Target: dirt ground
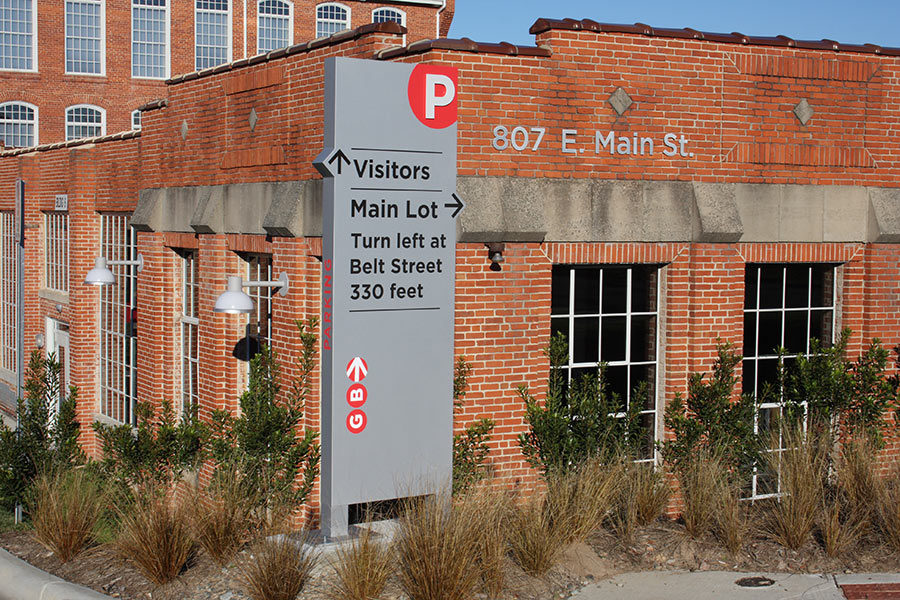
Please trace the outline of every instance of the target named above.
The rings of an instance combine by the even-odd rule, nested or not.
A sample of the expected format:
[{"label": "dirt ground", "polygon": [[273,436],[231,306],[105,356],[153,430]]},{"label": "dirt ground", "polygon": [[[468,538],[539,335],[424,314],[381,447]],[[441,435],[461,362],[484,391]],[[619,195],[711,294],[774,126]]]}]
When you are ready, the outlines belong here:
[{"label": "dirt ground", "polygon": [[[566,598],[585,585],[624,571],[677,569],[692,570],[731,570],[747,572],[857,572],[900,571],[900,555],[886,547],[868,541],[839,559],[828,558],[813,540],[798,551],[790,551],[756,534],[738,555],[733,556],[711,537],[695,540],[687,537],[682,526],[674,522],[661,520],[636,532],[630,541],[623,542],[605,530],[598,531],[587,542],[571,546],[554,569],[546,577],[538,579],[527,576],[510,561],[507,567],[507,590],[504,599],[545,600]],[[99,546],[87,550],[68,563],[62,564],[27,531],[8,531],[0,534],[0,546],[43,570],[117,598],[133,600],[242,600],[249,597],[243,592],[237,560],[222,570],[200,550],[175,582],[156,588],[109,546]],[[327,558],[322,558],[314,578],[299,597],[310,600],[323,600],[332,573]],[[393,581],[384,595],[385,600],[400,600],[406,597]]]}]

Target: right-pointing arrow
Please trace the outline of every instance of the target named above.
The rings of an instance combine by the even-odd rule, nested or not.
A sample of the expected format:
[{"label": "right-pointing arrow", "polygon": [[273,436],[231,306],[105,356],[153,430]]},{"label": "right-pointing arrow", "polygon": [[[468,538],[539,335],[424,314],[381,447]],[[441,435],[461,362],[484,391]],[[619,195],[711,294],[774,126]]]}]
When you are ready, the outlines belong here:
[{"label": "right-pointing arrow", "polygon": [[454,193],[450,196],[453,198],[454,202],[444,204],[445,208],[453,208],[454,210],[450,218],[456,218],[457,216],[465,206],[462,200],[458,197],[456,193]]}]

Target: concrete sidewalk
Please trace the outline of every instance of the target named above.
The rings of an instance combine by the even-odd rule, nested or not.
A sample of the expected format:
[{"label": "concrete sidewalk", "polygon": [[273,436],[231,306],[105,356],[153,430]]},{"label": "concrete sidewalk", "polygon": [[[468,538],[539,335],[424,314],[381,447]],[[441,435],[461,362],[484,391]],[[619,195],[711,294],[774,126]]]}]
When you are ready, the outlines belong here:
[{"label": "concrete sidewalk", "polygon": [[[647,571],[631,573],[625,573],[586,587],[571,596],[576,600],[808,600],[846,600],[839,586],[846,585],[900,582],[900,573],[870,574],[851,575],[766,573],[745,573],[714,571]],[[774,583],[760,587],[742,587],[736,582],[746,578],[766,578]],[[884,599],[898,596],[878,596]]]}]

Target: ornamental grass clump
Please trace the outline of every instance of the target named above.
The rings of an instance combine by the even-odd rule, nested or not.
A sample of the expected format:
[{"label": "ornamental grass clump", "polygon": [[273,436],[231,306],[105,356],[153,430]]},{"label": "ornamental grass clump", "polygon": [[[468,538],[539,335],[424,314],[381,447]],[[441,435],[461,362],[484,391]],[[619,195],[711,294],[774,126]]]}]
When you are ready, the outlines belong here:
[{"label": "ornamental grass clump", "polygon": [[264,538],[251,548],[249,556],[240,564],[241,577],[246,591],[253,600],[295,600],[311,578],[314,569],[318,560],[318,556],[304,535],[297,538],[283,534]]},{"label": "ornamental grass clump", "polygon": [[529,575],[539,577],[547,573],[556,563],[572,537],[571,515],[556,513],[552,502],[546,494],[534,493],[518,503],[512,513],[509,536],[510,549],[515,562]]},{"label": "ornamental grass clump", "polygon": [[256,492],[249,489],[244,480],[239,473],[235,472],[226,477],[218,475],[208,489],[196,493],[193,501],[194,509],[191,527],[195,539],[219,566],[226,566],[262,526],[255,518],[253,508],[260,503],[255,499]]},{"label": "ornamental grass clump", "polygon": [[380,597],[394,568],[394,559],[389,545],[378,538],[378,534],[371,529],[371,522],[360,528],[360,535],[349,544],[338,546],[332,565],[334,572],[334,581],[325,593],[330,600],[366,600]]},{"label": "ornamental grass clump", "polygon": [[63,562],[68,562],[95,540],[97,528],[105,512],[107,497],[102,485],[94,475],[84,468],[78,468],[38,476],[28,497],[28,510],[36,538]]},{"label": "ornamental grass clump", "polygon": [[139,492],[135,501],[121,511],[120,517],[121,529],[115,545],[121,555],[132,562],[142,574],[159,586],[176,578],[194,554],[195,544],[190,531],[188,509],[185,502],[158,488]]}]

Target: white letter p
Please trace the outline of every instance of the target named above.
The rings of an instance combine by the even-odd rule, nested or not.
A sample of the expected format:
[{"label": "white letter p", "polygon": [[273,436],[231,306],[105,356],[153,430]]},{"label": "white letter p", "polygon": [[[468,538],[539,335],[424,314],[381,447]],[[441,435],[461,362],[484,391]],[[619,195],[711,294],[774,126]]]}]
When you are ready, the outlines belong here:
[{"label": "white letter p", "polygon": [[[451,78],[442,74],[426,73],[426,82],[425,115],[426,119],[435,119],[435,108],[449,105],[453,100],[455,96],[455,87]],[[443,94],[437,96],[436,91],[437,86],[443,86]]]}]

